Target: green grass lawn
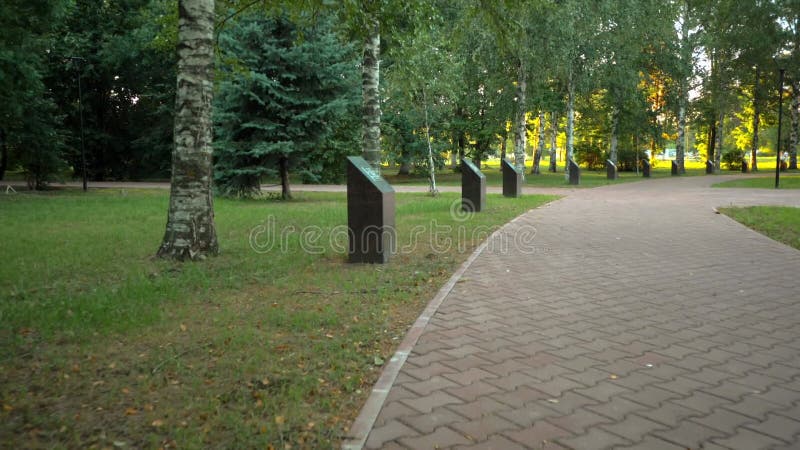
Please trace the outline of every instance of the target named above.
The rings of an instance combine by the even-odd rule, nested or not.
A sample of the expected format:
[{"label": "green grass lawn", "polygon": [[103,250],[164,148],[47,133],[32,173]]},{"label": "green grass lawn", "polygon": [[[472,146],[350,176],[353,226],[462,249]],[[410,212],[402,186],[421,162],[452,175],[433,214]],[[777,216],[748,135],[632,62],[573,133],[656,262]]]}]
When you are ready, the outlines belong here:
[{"label": "green grass lawn", "polygon": [[800,208],[765,206],[756,206],[752,207],[743,207],[721,208],[721,212],[741,223],[773,239],[781,242],[800,250]]},{"label": "green grass lawn", "polygon": [[[754,178],[744,178],[715,184],[711,187],[732,188],[768,188],[773,189],[775,186],[774,172],[771,176],[767,176]],[[779,181],[781,189],[800,189],[800,173],[785,172],[780,175]]]},{"label": "green grass lawn", "polygon": [[[520,214],[555,198],[551,196],[526,196],[515,200],[489,194],[487,210],[459,223],[449,214],[451,204],[461,199],[456,193],[432,198],[422,194],[397,195],[398,242],[404,250],[387,265],[350,265],[336,246],[322,245],[336,227],[346,224],[345,194],[301,193],[291,202],[268,200],[215,200],[216,219],[221,255],[202,262],[178,264],[153,259],[164,230],[169,193],[156,190],[91,190],[87,195],[75,190],[0,195],[0,400],[0,441],[5,447],[244,448],[331,448],[336,447],[370,390],[381,367],[429,299],[486,234]],[[274,220],[276,246],[270,252],[257,252],[250,246],[251,231]],[[313,225],[322,237],[319,252],[302,251],[300,232]],[[453,228],[434,239],[430,233],[432,221]],[[415,248],[408,245],[414,226],[424,228]],[[462,235],[461,248],[444,245]],[[267,235],[262,233],[255,242],[263,247]]]}]

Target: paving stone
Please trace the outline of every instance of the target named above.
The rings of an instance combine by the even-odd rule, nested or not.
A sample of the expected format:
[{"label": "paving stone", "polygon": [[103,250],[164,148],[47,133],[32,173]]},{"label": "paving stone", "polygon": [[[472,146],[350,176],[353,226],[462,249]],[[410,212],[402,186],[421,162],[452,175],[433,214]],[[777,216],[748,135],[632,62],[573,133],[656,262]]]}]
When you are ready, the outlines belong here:
[{"label": "paving stone", "polygon": [[575,450],[597,450],[617,448],[632,443],[629,440],[607,432],[601,429],[596,428],[590,430],[588,433],[580,436],[559,439],[558,442],[566,446]]},{"label": "paving stone", "polygon": [[800,422],[789,418],[777,415],[769,415],[766,421],[755,424],[748,424],[745,427],[757,432],[788,442],[794,442],[796,437],[800,434]]},{"label": "paving stone", "polygon": [[439,427],[453,424],[459,422],[467,422],[469,419],[462,416],[447,407],[439,407],[424,415],[417,414],[404,416],[396,419],[416,430],[418,435],[429,434]]},{"label": "paving stone", "polygon": [[471,402],[452,405],[448,405],[447,408],[470,420],[479,418],[488,415],[496,414],[502,411],[510,410],[512,408],[488,396],[482,396]]},{"label": "paving stone", "polygon": [[368,448],[382,448],[387,442],[406,436],[413,436],[417,434],[417,432],[409,427],[397,421],[391,421],[385,425],[373,428],[369,435],[365,445]]},{"label": "paving stone", "polygon": [[568,431],[553,425],[545,421],[541,421],[536,423],[529,427],[516,431],[505,431],[503,435],[532,449],[547,448],[549,443],[558,438],[572,434]]},{"label": "paving stone", "polygon": [[582,433],[588,428],[603,423],[609,423],[613,421],[608,418],[591,412],[587,410],[578,410],[570,414],[559,417],[548,419],[549,422],[559,427],[570,431],[573,433]]},{"label": "paving stone", "polygon": [[690,420],[707,427],[713,428],[727,434],[731,434],[738,428],[746,424],[756,422],[753,418],[749,417],[721,408],[715,410],[710,414],[704,416],[691,418]]},{"label": "paving stone", "polygon": [[703,413],[672,403],[665,403],[664,405],[654,409],[650,409],[638,412],[636,414],[671,427],[677,426],[682,421],[694,416],[701,416]]},{"label": "paving stone", "polygon": [[[626,450],[687,450],[685,447],[674,444],[655,437],[648,436],[641,442],[632,446],[626,447],[622,447]],[[702,450],[711,450],[706,448],[705,448]]]},{"label": "paving stone", "polygon": [[488,416],[468,422],[454,423],[451,427],[455,430],[459,431],[469,439],[475,441],[484,441],[490,436],[495,435],[507,430],[517,430],[519,427],[513,423],[498,416]]},{"label": "paving stone", "polygon": [[720,431],[689,421],[683,421],[677,427],[667,430],[657,431],[653,434],[660,438],[679,445],[692,449],[704,447],[706,443],[710,442],[712,438],[724,436],[726,434]]},{"label": "paving stone", "polygon": [[523,450],[527,448],[502,436],[493,436],[490,438],[483,442],[468,446],[458,446],[454,449],[461,450]]},{"label": "paving stone", "polygon": [[616,421],[621,420],[625,417],[634,412],[640,411],[649,409],[647,406],[631,401],[621,397],[615,397],[608,402],[597,405],[590,405],[586,406],[586,409],[604,416]]},{"label": "paving stone", "polygon": [[[781,444],[781,441],[757,432],[752,431],[745,428],[740,428],[735,435],[725,438],[715,439],[714,442],[723,447],[735,450],[752,450],[771,449]],[[796,443],[793,448],[797,448]]]},{"label": "paving stone", "polygon": [[441,391],[437,391],[428,396],[411,398],[400,400],[406,405],[422,413],[430,413],[435,408],[449,404],[462,403],[464,402],[458,398]]},{"label": "paving stone", "polygon": [[444,448],[459,445],[465,445],[473,443],[469,439],[457,432],[447,427],[440,427],[433,433],[418,437],[412,438],[404,438],[400,439],[400,443],[412,449],[433,449]]}]

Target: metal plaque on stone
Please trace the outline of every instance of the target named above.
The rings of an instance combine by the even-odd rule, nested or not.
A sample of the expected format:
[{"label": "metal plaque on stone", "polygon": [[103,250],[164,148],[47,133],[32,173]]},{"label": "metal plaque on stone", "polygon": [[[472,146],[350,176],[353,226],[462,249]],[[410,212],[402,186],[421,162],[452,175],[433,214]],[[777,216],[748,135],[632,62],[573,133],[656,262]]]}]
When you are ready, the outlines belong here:
[{"label": "metal plaque on stone", "polygon": [[386,263],[394,251],[396,243],[395,214],[395,191],[384,178],[361,157],[348,157],[347,178],[347,195],[349,246],[349,263]]},{"label": "metal plaque on stone", "polygon": [[578,164],[574,160],[570,159],[568,160],[569,168],[569,185],[580,185],[580,169]]},{"label": "metal plaque on stone", "polygon": [[516,198],[521,196],[521,192],[523,180],[523,173],[514,166],[509,160],[504,158],[501,162],[502,173],[503,177],[503,196]]},{"label": "metal plaque on stone", "polygon": [[612,180],[616,180],[618,177],[618,170],[616,165],[610,160],[606,160],[607,179]]},{"label": "metal plaque on stone", "polygon": [[485,208],[486,198],[486,179],[484,174],[474,164],[469,158],[463,158],[461,166],[462,176],[462,210],[470,212],[480,212]]}]

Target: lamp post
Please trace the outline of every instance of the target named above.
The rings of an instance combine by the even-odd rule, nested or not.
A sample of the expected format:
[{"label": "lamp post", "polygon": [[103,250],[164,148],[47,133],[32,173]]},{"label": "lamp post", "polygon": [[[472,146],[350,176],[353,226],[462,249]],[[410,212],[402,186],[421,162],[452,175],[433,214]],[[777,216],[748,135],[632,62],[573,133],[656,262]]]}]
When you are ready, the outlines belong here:
[{"label": "lamp post", "polygon": [[781,68],[779,70],[779,85],[778,89],[779,99],[779,114],[778,129],[776,157],[775,182],[775,188],[778,189],[780,181],[781,146],[781,138],[782,116],[783,85],[785,69]]}]

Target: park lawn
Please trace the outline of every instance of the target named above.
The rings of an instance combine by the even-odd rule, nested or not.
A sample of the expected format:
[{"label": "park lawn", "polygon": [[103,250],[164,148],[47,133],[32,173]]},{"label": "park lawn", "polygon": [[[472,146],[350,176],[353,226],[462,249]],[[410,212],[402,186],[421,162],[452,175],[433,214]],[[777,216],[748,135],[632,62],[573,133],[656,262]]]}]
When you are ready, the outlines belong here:
[{"label": "park lawn", "polygon": [[[774,173],[772,176],[756,177],[737,179],[715,184],[711,187],[730,188],[766,188],[773,189],[775,185]],[[800,174],[788,172],[781,173],[779,180],[781,189],[800,189]]]},{"label": "park lawn", "polygon": [[740,207],[720,208],[721,212],[750,228],[759,232],[775,240],[800,250],[800,208],[769,206],[755,206],[751,207]]},{"label": "park lawn", "polygon": [[[109,448],[286,448],[337,448],[374,383],[382,366],[430,298],[485,236],[519,214],[557,198],[552,196],[525,196],[515,200],[489,194],[487,210],[459,223],[450,215],[451,204],[461,204],[459,195],[397,194],[398,243],[403,250],[386,265],[350,265],[336,246],[322,245],[319,253],[301,251],[300,231],[317,225],[324,244],[334,228],[346,224],[345,193],[299,193],[295,201],[216,199],[215,208],[221,255],[200,262],[177,264],[153,258],[164,230],[169,195],[163,190],[112,190],[71,190],[0,196],[0,374],[0,440],[4,447]],[[273,223],[276,246],[266,253],[268,233],[254,234],[257,252],[250,244],[251,230]],[[414,226],[425,228],[414,248],[408,244]],[[432,244],[431,229],[438,224],[440,233]],[[449,238],[462,244],[447,247]],[[441,225],[453,226],[443,235]]]}]

